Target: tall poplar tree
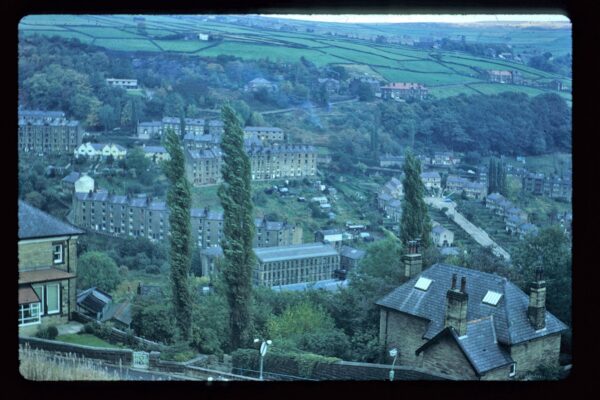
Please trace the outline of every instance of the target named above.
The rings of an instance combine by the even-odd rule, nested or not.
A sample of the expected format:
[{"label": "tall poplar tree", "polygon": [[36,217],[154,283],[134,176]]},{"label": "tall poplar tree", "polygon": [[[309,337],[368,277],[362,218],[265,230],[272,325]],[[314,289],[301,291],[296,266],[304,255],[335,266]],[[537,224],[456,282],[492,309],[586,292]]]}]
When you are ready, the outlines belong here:
[{"label": "tall poplar tree", "polygon": [[243,133],[234,111],[228,106],[224,106],[222,110],[222,116],[224,123],[224,132],[221,143],[221,147],[223,155],[222,173],[223,181],[218,190],[218,194],[224,211],[223,220],[223,238],[221,242],[224,256],[222,275],[224,279],[226,294],[230,308],[230,345],[232,350],[249,344],[250,336],[251,312],[250,308],[252,292],[251,274],[254,261],[252,242],[254,230],[254,224],[252,216],[251,181],[250,161],[243,147]]},{"label": "tall poplar tree", "polygon": [[171,283],[173,295],[173,306],[175,318],[183,340],[189,340],[191,328],[191,316],[192,306],[188,283],[188,274],[190,269],[191,255],[191,230],[190,226],[191,210],[191,194],[190,187],[185,175],[184,156],[180,140],[174,130],[170,129],[166,132],[165,145],[171,159],[165,163],[164,170],[170,184],[167,196],[167,204],[169,209],[170,239]]},{"label": "tall poplar tree", "polygon": [[400,239],[405,246],[411,240],[420,239],[422,248],[427,248],[431,245],[430,234],[432,229],[427,207],[423,198],[425,192],[425,188],[420,176],[421,172],[421,168],[420,161],[409,151],[407,150],[403,167],[405,177],[403,181],[404,197],[402,204],[402,213],[400,231]]}]

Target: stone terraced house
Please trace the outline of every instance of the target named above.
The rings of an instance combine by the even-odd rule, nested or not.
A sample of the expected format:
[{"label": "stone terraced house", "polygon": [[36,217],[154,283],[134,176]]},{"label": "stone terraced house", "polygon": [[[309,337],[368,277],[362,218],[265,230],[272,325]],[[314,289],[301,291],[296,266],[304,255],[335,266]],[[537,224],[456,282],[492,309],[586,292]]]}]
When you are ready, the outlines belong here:
[{"label": "stone terraced house", "polygon": [[72,312],[76,310],[77,245],[78,237],[84,232],[24,202],[19,200],[18,205],[18,316],[19,334],[29,335],[34,333],[40,325],[64,323],[71,319]]},{"label": "stone terraced house", "polygon": [[[135,196],[119,195],[100,190],[94,192],[74,193],[72,207],[69,218],[74,224],[82,228],[118,237],[144,237],[152,241],[166,240],[169,232],[169,213],[165,202],[151,197],[145,194],[139,194]],[[202,249],[219,245],[222,238],[223,212],[207,208],[191,208],[191,226],[192,242]],[[255,219],[256,233],[253,246],[262,247],[298,244],[302,242],[302,228],[285,222],[271,221],[264,219]]]},{"label": "stone terraced house", "polygon": [[[417,268],[405,274],[410,279],[375,303],[380,307],[380,341],[388,350],[394,348],[398,350],[399,364],[420,367],[433,372],[441,372],[463,380],[504,380],[521,378],[543,364],[558,365],[560,349],[561,335],[568,327],[547,311],[545,306],[546,288],[541,269],[537,269],[535,280],[531,285],[529,297],[504,277],[447,264],[435,264],[423,272],[420,271],[420,255],[412,254],[418,259]],[[456,284],[460,276],[460,287]]]},{"label": "stone terraced house", "polygon": [[58,111],[47,111],[25,110],[18,109],[18,151],[25,153],[32,153],[40,155],[47,154],[73,154],[73,151],[82,144],[83,133],[78,121],[66,119],[64,112]]}]

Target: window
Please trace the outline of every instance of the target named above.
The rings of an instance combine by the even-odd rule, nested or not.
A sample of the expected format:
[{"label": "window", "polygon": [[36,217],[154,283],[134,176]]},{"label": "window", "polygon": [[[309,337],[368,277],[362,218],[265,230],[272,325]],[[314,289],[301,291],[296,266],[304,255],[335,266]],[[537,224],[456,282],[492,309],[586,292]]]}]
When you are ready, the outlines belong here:
[{"label": "window", "polygon": [[514,363],[510,365],[510,368],[509,377],[512,377],[516,375],[516,363]]},{"label": "window", "polygon": [[46,310],[47,314],[56,314],[60,312],[60,284],[49,284],[51,285],[46,285],[45,289],[46,295]]},{"label": "window", "polygon": [[18,322],[19,326],[24,326],[36,324],[40,324],[40,302],[36,303],[22,305],[19,305],[18,316]]},{"label": "window", "polygon": [[63,257],[63,244],[61,243],[54,243],[53,246],[53,263],[56,264],[61,264],[64,262]]}]

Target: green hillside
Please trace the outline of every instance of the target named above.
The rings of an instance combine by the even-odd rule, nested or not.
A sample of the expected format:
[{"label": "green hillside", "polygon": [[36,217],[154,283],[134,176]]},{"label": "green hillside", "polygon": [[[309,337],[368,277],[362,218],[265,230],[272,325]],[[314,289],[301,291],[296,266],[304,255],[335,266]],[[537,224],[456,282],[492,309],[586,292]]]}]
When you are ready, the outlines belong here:
[{"label": "green hillside", "polygon": [[[143,21],[132,15],[32,15],[20,20],[19,29],[23,35],[37,34],[79,39],[83,42],[119,51],[184,53],[191,56],[210,57],[229,55],[248,60],[267,58],[273,61],[294,62],[303,57],[320,67],[329,64],[352,65],[353,70],[362,71],[389,81],[407,81],[426,84],[435,97],[445,97],[463,93],[467,94],[480,93],[490,94],[505,91],[522,92],[533,95],[549,91],[551,89],[487,83],[478,73],[483,69],[502,69],[519,70],[524,78],[542,82],[558,79],[571,88],[572,82],[569,78],[508,61],[478,57],[463,53],[434,50],[421,50],[414,47],[392,44],[385,44],[307,32],[287,32],[265,28],[261,29],[208,20],[193,16],[145,15]],[[565,36],[564,31],[551,29],[539,30],[509,27],[478,28],[440,24],[379,24],[371,25],[318,23],[319,29],[331,29],[340,34],[366,35],[389,34],[409,34],[416,38],[423,36],[440,36],[454,38],[462,32],[467,40],[475,42],[504,43],[529,48],[539,42],[561,54],[570,47],[570,36]],[[182,35],[197,32],[219,34],[221,39],[215,41],[199,41]],[[571,93],[561,92],[562,97],[571,102]],[[305,22],[298,22],[298,26],[310,26]]]}]

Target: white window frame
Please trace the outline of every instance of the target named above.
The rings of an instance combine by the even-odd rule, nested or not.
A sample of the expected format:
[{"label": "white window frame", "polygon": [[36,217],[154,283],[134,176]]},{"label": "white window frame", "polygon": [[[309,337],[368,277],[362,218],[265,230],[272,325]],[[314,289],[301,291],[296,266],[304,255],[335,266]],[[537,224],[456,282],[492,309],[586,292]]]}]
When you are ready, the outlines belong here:
[{"label": "white window frame", "polygon": [[49,284],[45,286],[45,291],[46,299],[47,301],[48,292],[48,288],[52,286],[56,287],[57,293],[57,308],[52,310],[50,309],[48,304],[46,304],[47,310],[46,310],[48,315],[59,314],[61,311],[61,287],[60,283],[56,283],[54,284]]},{"label": "white window frame", "polygon": [[[40,300],[40,314],[41,316],[45,315],[45,286],[43,285],[33,285],[32,287],[38,296]],[[38,293],[38,289],[40,290]]]},{"label": "white window frame", "polygon": [[[18,312],[18,316],[19,326],[27,326],[31,325],[40,324],[41,320],[40,304],[38,301],[37,303],[23,304],[19,305]],[[30,308],[29,309],[33,315],[35,310],[37,312],[37,316],[25,318],[24,315],[26,308]]]},{"label": "white window frame", "polygon": [[[64,262],[64,244],[62,243],[54,243],[52,244],[53,248],[53,264],[63,264]],[[56,256],[58,255],[60,256],[57,260]]]},{"label": "white window frame", "polygon": [[512,363],[510,366],[509,375],[509,377],[514,377],[516,374],[516,363]]}]

